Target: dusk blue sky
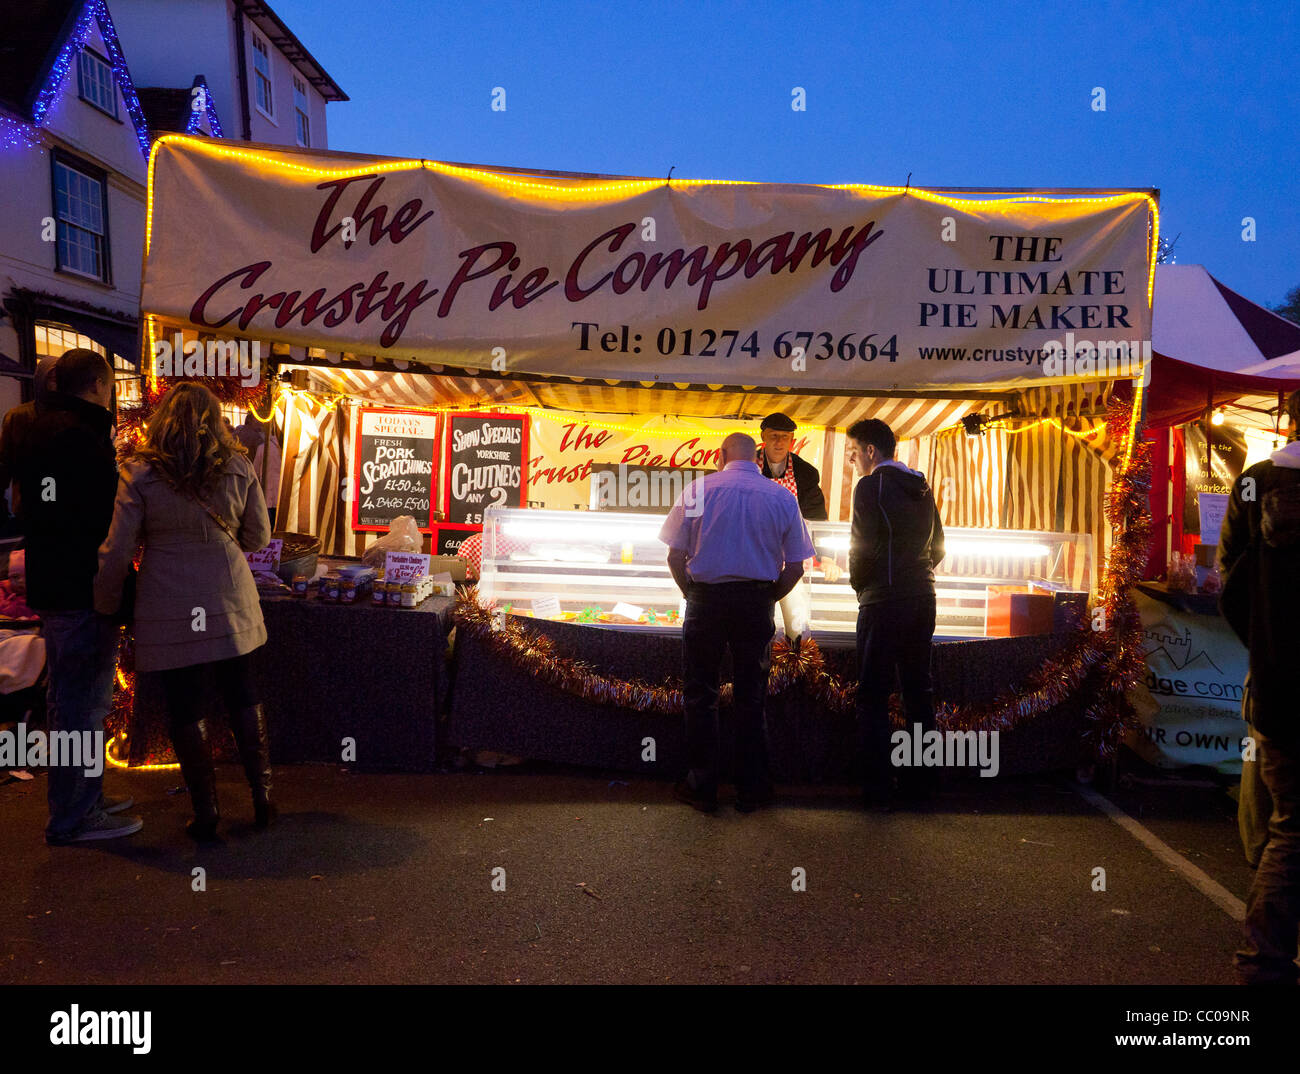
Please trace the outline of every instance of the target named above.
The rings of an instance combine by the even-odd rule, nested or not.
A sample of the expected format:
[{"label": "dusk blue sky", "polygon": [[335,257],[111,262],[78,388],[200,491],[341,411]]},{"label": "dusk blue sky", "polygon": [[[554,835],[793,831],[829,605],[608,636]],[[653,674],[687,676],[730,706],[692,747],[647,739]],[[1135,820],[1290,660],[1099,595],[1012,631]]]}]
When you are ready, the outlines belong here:
[{"label": "dusk blue sky", "polygon": [[[277,11],[352,99],[328,110],[330,148],[387,155],[598,173],[708,178],[810,183],[863,182],[938,186],[1160,188],[1163,234],[1179,237],[1174,253],[1179,264],[1202,263],[1225,284],[1268,306],[1300,283],[1300,7],[1291,0],[1260,4],[1076,3],[641,3],[273,0]],[[790,109],[795,85],[807,89],[807,111]],[[504,114],[489,108],[496,85],[508,92]],[[1256,219],[1257,241],[1242,241],[1242,219]],[[1106,89],[1106,112],[1090,107],[1097,85]]]}]

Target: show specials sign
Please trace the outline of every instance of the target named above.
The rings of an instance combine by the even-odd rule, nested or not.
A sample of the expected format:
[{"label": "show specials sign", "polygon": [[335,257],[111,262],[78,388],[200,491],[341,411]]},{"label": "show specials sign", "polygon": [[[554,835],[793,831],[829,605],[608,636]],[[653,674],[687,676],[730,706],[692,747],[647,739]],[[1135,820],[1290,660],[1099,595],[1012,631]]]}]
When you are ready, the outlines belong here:
[{"label": "show specials sign", "polygon": [[[1152,204],[1146,192],[953,193],[893,188],[562,177],[276,148],[231,152],[200,139],[166,135],[155,147],[143,309],[197,329],[466,368],[611,379],[812,389],[1034,382],[1046,375],[1102,375],[1086,356],[1149,341]],[[1068,349],[1084,364],[1052,368],[1047,359]]]},{"label": "show specials sign", "polygon": [[445,497],[447,526],[482,526],[484,512],[488,506],[524,507],[528,442],[528,418],[522,415],[502,415],[482,413],[448,414]]},{"label": "show specials sign", "polygon": [[1242,743],[1247,728],[1241,717],[1244,678],[1248,669],[1248,653],[1222,617],[1183,612],[1135,590],[1133,595],[1141,618],[1148,672],[1143,686],[1151,701],[1137,706],[1143,726],[1127,738],[1129,747],[1149,762],[1167,769],[1202,764],[1228,774],[1240,773]]},{"label": "show specials sign", "polygon": [[352,476],[353,528],[360,531],[386,530],[394,518],[404,515],[414,516],[422,530],[429,531],[433,525],[434,496],[439,426],[437,415],[411,411],[363,408],[359,412],[355,441],[356,451]]}]

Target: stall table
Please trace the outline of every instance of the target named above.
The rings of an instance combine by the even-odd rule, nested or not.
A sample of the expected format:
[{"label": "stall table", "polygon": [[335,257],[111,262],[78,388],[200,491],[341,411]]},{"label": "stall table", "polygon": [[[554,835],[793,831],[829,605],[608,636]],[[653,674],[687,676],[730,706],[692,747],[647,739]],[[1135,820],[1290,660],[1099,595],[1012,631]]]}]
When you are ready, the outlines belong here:
[{"label": "stall table", "polygon": [[[685,769],[684,717],[626,710],[579,699],[539,682],[498,655],[484,640],[458,631],[456,685],[452,694],[447,739],[453,746],[493,750],[531,758],[677,779]],[[780,783],[838,783],[852,780],[856,745],[855,715],[830,712],[795,686],[788,693],[767,699],[767,721],[773,777]],[[986,701],[1031,672],[1066,640],[1058,634],[936,643],[933,658],[935,697],[956,704]],[[681,675],[681,635],[530,619],[525,628],[553,638],[561,655],[580,658],[605,675],[657,683]],[[1000,775],[1075,767],[1095,761],[1084,740],[1083,696],[1066,702],[1019,729],[1000,736]],[[854,649],[830,644],[822,648],[829,670],[843,678],[856,679]],[[719,711],[724,743],[729,740],[730,709]],[[646,737],[655,739],[654,762],[642,761]],[[730,668],[724,665],[722,681],[729,681]]]},{"label": "stall table", "polygon": [[[436,762],[437,722],[449,684],[445,657],[453,600],[435,595],[414,609],[379,607],[369,603],[339,604],[308,598],[263,595],[261,603],[269,641],[254,654],[256,672],[268,718],[273,763],[342,763],[345,738],[355,739],[355,767],[361,770],[432,771]],[[169,751],[161,693],[156,675],[139,675],[131,733],[131,763]],[[234,753],[218,699],[209,698],[209,713],[215,717],[217,755],[231,760]]]}]

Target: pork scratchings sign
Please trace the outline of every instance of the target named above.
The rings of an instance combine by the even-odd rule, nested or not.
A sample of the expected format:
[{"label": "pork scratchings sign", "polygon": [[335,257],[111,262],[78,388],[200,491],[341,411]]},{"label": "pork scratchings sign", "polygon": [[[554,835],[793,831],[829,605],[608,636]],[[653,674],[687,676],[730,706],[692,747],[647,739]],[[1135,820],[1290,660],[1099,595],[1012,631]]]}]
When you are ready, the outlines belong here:
[{"label": "pork scratchings sign", "polygon": [[[1045,376],[1100,376],[1096,355],[1143,354],[1150,339],[1149,292],[1155,201],[1146,191],[941,194],[913,189],[561,177],[280,148],[234,150],[198,139],[165,136],[151,163],[151,217],[143,291],[144,311],[212,332],[472,369],[670,383],[745,385],[813,389],[1037,382]],[[1050,364],[1067,347],[1080,363]]]},{"label": "pork scratchings sign", "polygon": [[422,412],[382,409],[361,409],[359,413],[351,493],[354,507],[353,528],[361,531],[386,530],[395,517],[413,515],[422,530],[432,531],[436,483],[436,465],[439,427],[438,415]]}]

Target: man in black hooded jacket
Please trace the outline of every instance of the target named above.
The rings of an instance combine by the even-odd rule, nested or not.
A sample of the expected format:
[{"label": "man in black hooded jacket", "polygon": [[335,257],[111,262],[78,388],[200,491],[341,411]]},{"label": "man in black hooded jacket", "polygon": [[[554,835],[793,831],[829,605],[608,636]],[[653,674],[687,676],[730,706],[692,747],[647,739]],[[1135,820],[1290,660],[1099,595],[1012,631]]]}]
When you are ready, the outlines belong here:
[{"label": "man in black hooded jacket", "polygon": [[1247,946],[1236,955],[1237,974],[1242,983],[1297,983],[1299,976],[1295,962],[1300,935],[1300,716],[1296,715],[1300,697],[1300,629],[1296,617],[1296,599],[1300,589],[1300,391],[1288,397],[1289,442],[1264,461],[1249,467],[1234,484],[1219,539],[1218,558],[1225,585],[1220,604],[1229,622],[1249,648],[1246,713],[1259,771],[1272,799],[1267,841],[1248,895],[1245,924]]},{"label": "man in black hooded jacket", "polygon": [[[933,496],[924,476],[893,459],[897,440],[887,424],[877,419],[863,419],[848,429],[848,457],[861,477],[854,492],[849,559],[850,581],[860,603],[857,630],[859,681],[857,700],[860,755],[864,778],[864,798],[867,805],[889,807],[893,799],[889,760],[890,746],[889,697],[899,681],[909,732],[918,722],[926,732],[935,728],[930,673],[931,645],[936,622],[934,569],[944,558],[943,527]],[[927,770],[910,771],[901,788],[922,796],[934,783]]]}]

